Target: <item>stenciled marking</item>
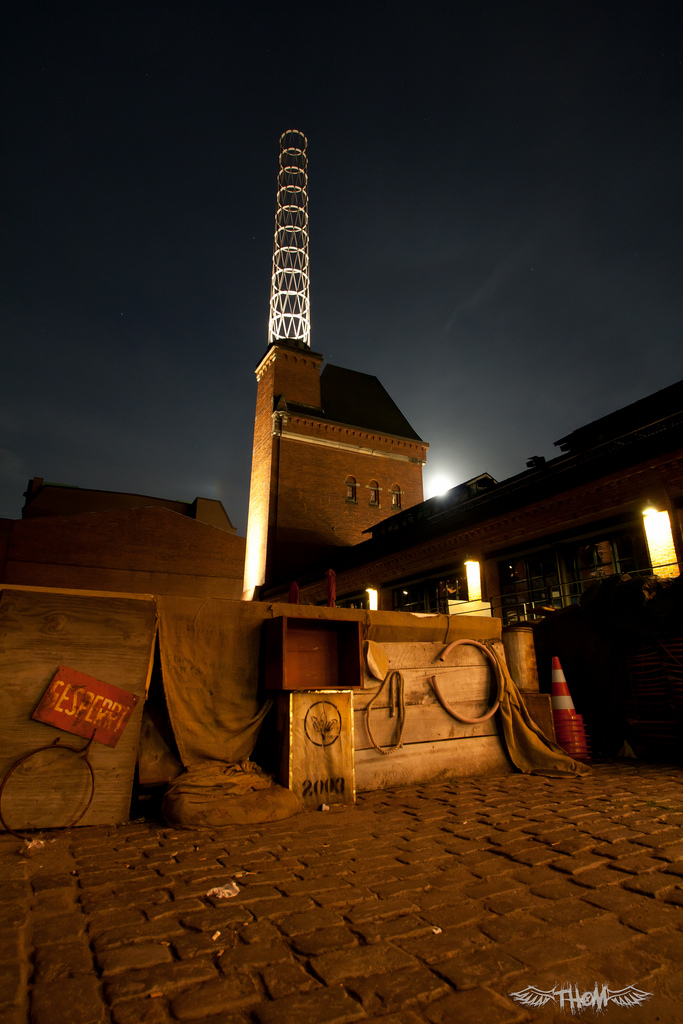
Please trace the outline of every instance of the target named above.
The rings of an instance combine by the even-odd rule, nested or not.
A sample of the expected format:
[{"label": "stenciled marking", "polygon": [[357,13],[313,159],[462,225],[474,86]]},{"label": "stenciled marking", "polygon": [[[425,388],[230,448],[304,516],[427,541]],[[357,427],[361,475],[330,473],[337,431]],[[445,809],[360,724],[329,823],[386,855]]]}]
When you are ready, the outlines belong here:
[{"label": "stenciled marking", "polygon": [[302,795],[304,798],[311,795],[345,794],[345,777],[339,777],[337,778],[331,778],[314,780],[306,779],[303,784]]}]

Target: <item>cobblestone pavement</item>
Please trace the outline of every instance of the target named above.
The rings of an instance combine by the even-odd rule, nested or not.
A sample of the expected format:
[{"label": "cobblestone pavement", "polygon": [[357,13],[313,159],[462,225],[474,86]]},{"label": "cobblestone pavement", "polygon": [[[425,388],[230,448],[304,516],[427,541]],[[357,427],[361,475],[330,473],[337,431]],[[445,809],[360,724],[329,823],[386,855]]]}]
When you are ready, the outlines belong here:
[{"label": "cobblestone pavement", "polygon": [[[22,842],[0,834],[3,922],[0,975],[0,1019],[6,1024],[165,1024],[176,1020],[223,1024],[329,1024],[371,1019],[393,1024],[501,1024],[530,1021],[683,1022],[683,771],[672,767],[603,764],[587,778],[568,781],[503,774],[362,795],[355,806],[302,814],[282,822],[208,830],[180,830],[148,823],[44,832],[45,847],[29,858],[21,854]],[[566,994],[532,1010],[519,1005],[509,995],[532,985],[545,990],[569,983],[573,997],[595,992],[596,983],[615,989],[635,985],[652,995],[639,1007],[585,1005],[577,1010]],[[207,896],[208,890],[235,880],[241,891],[230,900]]]}]

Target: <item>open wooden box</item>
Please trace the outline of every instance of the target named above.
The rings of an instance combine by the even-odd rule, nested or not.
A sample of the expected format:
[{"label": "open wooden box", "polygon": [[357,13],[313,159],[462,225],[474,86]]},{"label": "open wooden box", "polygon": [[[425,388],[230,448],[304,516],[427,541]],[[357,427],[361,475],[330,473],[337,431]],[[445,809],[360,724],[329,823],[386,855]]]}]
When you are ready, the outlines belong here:
[{"label": "open wooden box", "polygon": [[352,620],[312,619],[283,615],[266,621],[265,666],[265,687],[272,690],[352,689],[362,685],[362,663],[361,622]]}]

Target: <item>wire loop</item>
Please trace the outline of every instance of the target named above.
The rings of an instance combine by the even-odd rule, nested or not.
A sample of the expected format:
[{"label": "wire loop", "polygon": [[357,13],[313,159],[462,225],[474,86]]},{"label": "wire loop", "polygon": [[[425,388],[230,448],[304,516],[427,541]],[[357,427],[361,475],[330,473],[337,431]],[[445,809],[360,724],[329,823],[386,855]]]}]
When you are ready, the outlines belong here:
[{"label": "wire loop", "polygon": [[89,760],[89,749],[95,737],[95,730],[83,748],[76,748],[60,744],[60,736],[51,744],[45,745],[27,753],[16,760],[6,773],[0,784],[0,822],[7,832],[22,840],[27,838],[11,828],[7,823],[2,813],[2,795],[9,780],[14,772],[29,759],[39,753],[48,750],[68,751],[82,758],[89,771],[91,785],[89,798],[83,810],[70,822],[63,826],[50,826],[52,827],[71,828],[79,822],[88,810],[93,800],[95,789],[95,777],[93,768]]}]

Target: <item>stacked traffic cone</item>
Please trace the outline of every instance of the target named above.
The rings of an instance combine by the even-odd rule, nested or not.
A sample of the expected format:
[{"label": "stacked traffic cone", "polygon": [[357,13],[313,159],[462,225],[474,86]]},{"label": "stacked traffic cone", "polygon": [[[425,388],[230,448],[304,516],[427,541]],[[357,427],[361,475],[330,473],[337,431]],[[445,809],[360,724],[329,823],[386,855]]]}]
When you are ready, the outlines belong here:
[{"label": "stacked traffic cone", "polygon": [[554,723],[557,741],[569,756],[576,760],[585,761],[590,761],[590,753],[582,716],[577,714],[558,657],[552,657],[552,706]]}]

